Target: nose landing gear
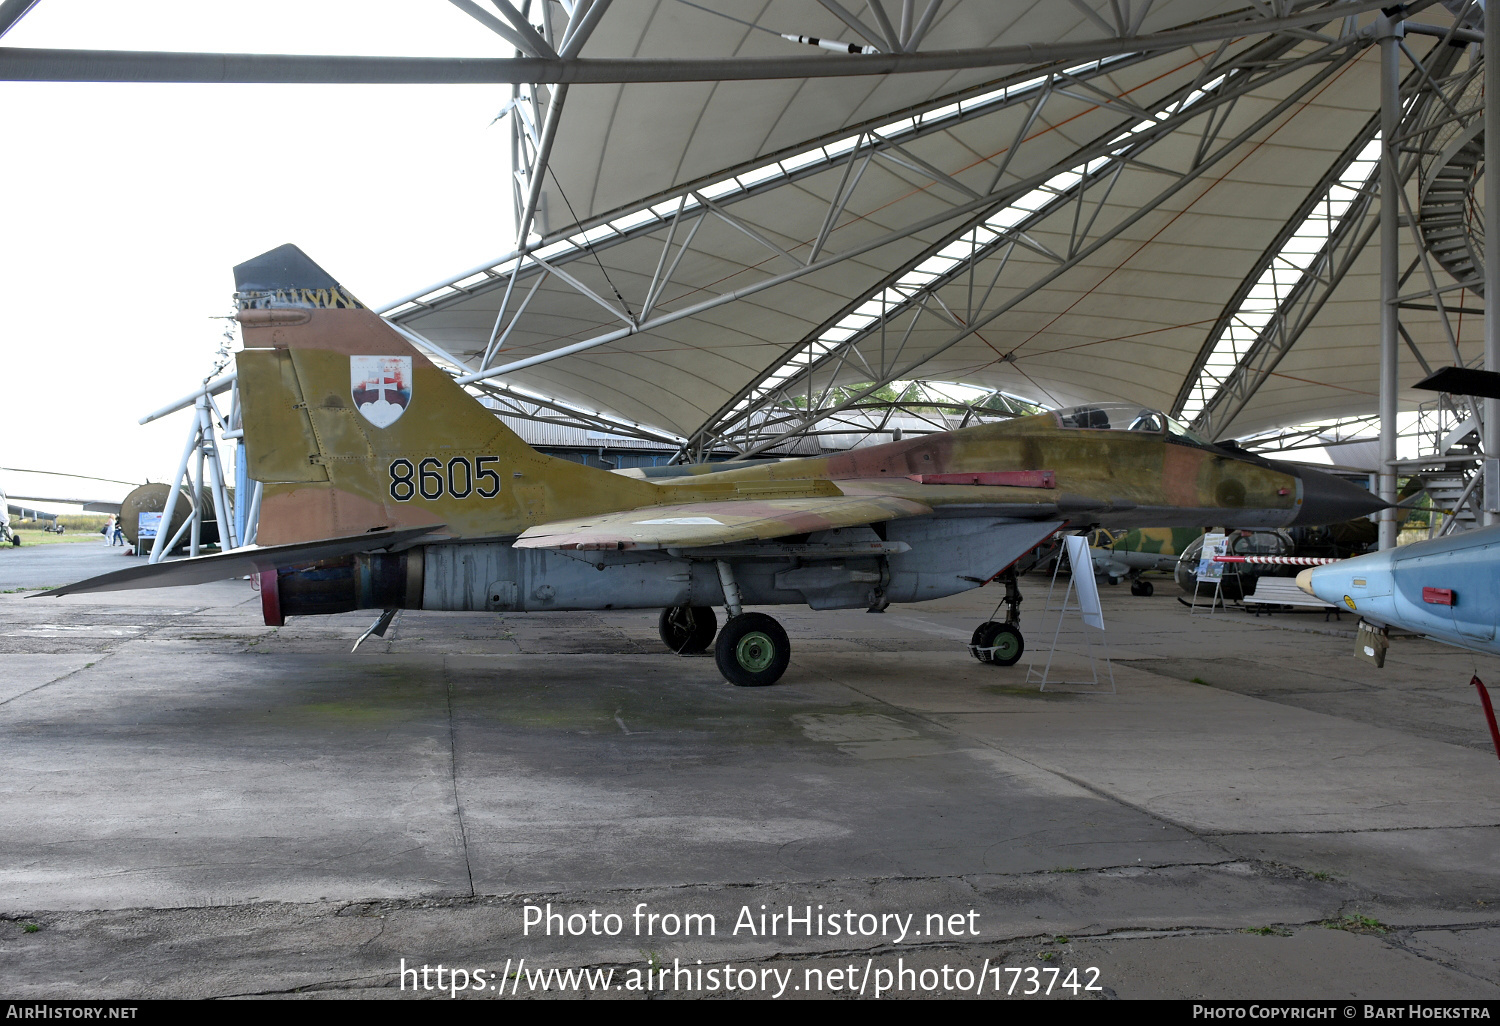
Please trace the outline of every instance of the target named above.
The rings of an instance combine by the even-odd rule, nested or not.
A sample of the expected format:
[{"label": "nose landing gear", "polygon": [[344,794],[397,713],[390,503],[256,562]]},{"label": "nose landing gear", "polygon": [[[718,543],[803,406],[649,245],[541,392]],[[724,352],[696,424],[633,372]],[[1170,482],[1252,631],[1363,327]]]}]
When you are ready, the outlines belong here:
[{"label": "nose landing gear", "polygon": [[1010,666],[1015,664],[1024,652],[1024,639],[1019,627],[1019,608],[1023,599],[1019,589],[1017,573],[1012,568],[999,578],[1006,588],[1005,595],[995,610],[998,614],[1000,604],[1006,607],[1005,621],[990,620],[978,626],[971,638],[969,649],[972,655],[982,663],[998,666]]}]

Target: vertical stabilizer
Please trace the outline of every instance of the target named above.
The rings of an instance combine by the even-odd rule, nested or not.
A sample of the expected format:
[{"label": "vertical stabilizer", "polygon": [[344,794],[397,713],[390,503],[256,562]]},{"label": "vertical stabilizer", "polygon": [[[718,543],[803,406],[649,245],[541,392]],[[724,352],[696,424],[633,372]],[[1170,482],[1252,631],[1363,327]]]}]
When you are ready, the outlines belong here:
[{"label": "vertical stabilizer", "polygon": [[539,454],[295,246],[285,245],[234,268],[245,349],[237,357],[249,476],[264,484],[258,542],[270,545],[346,536],[367,531],[447,524],[441,532],[459,537],[501,537],[552,519],[657,502],[658,487]]}]

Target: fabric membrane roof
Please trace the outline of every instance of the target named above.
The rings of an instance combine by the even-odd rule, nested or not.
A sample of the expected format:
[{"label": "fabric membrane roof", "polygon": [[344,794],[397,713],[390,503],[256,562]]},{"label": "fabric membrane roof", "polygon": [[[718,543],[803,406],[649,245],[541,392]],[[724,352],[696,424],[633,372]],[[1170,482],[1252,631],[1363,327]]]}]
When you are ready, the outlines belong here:
[{"label": "fabric membrane roof", "polygon": [[[1195,416],[1208,403],[1218,437],[1373,410],[1377,393],[1378,245],[1353,245],[1375,221],[1368,145],[1379,106],[1379,57],[1369,16],[1334,18],[1314,31],[1248,33],[1155,51],[1129,49],[1106,59],[910,75],[738,82],[571,85],[551,119],[542,89],[512,117],[532,162],[518,169],[518,208],[532,175],[541,174],[532,249],[392,308],[390,319],[452,355],[489,386],[548,397],[658,432],[753,451],[810,422],[806,409],[860,404],[855,385],[916,378],[963,383],[1057,406],[1119,399]],[[779,31],[865,44],[833,8],[802,0],[717,4],[725,17],[668,1],[609,6],[582,50],[585,56],[776,55],[801,47],[731,18]],[[964,0],[938,4],[920,50],[1098,39],[1124,9],[1130,36],[1179,30],[1235,15],[1235,4],[1189,2],[996,4]],[[1341,259],[1326,235],[1337,228],[1350,238],[1348,254],[1295,341],[1232,416],[1208,399],[1241,355],[1215,343],[1243,301],[1276,312],[1287,287],[1255,283],[1279,246],[1307,252],[1284,282]],[[1402,322],[1430,364],[1453,362],[1441,317],[1408,309]],[[1457,76],[1478,58],[1429,35],[1408,36],[1409,51]],[[928,4],[887,4],[894,35],[906,38]],[[1457,320],[1458,347],[1473,354],[1483,318]],[[1330,215],[1321,229],[1301,219],[1319,195]],[[1423,19],[1451,26],[1444,7],[1427,6]],[[553,41],[565,33],[565,12],[554,7]],[[880,41],[868,5],[856,17]]]}]

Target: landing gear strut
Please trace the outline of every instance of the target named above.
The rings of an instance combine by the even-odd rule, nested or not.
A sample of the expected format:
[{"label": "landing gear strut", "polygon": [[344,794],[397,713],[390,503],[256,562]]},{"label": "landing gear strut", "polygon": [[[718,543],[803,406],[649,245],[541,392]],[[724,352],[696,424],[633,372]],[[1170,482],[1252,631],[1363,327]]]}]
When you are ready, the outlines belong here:
[{"label": "landing gear strut", "polygon": [[785,631],[775,619],[765,614],[743,612],[740,591],[734,578],[731,565],[724,561],[716,561],[729,617],[715,642],[715,659],[717,667],[728,682],[738,686],[769,686],[779,680],[789,664],[790,644]]},{"label": "landing gear strut", "polygon": [[1001,603],[1006,609],[1004,622],[992,619],[980,625],[973,634],[969,647],[971,654],[982,663],[999,666],[1010,666],[1015,664],[1024,652],[1024,639],[1019,627],[1019,611],[1023,598],[1020,591],[1017,572],[1012,568],[997,579],[1005,585],[1006,591]]}]

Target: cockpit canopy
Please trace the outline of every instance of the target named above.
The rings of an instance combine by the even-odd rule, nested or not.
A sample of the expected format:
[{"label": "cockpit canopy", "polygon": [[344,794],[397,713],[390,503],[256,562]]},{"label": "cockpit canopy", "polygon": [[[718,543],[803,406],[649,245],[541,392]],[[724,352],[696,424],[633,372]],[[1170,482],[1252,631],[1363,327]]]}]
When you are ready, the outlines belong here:
[{"label": "cockpit canopy", "polygon": [[1094,403],[1075,406],[1054,411],[1062,428],[1073,428],[1164,433],[1197,445],[1211,444],[1160,411],[1131,404],[1119,403]]}]

